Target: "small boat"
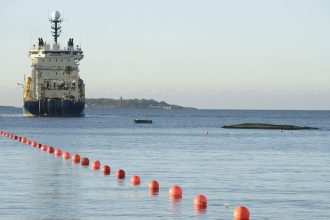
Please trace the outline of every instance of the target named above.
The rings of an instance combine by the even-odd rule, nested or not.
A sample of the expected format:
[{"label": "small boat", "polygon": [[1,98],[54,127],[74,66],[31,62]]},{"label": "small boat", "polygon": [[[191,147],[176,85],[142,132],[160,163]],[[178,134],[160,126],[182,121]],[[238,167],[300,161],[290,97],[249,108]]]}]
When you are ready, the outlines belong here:
[{"label": "small boat", "polygon": [[140,123],[147,123],[151,124],[152,122],[152,120],[150,119],[134,119],[134,123],[137,123],[135,124]]}]

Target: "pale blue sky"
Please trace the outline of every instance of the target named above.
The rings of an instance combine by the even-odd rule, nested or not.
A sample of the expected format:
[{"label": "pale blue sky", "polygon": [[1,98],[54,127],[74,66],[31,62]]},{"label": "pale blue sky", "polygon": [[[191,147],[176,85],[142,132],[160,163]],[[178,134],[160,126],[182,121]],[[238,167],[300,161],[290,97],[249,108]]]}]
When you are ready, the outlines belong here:
[{"label": "pale blue sky", "polygon": [[22,82],[24,74],[29,74],[31,69],[27,53],[38,37],[42,37],[47,41],[52,41],[48,19],[52,11],[57,8],[66,19],[62,24],[62,35],[58,40],[63,44],[72,36],[76,43],[81,44],[85,54],[80,66],[80,74],[86,84],[87,97],[136,98],[152,98],[166,101],[170,103],[201,108],[276,109],[330,109],[330,1],[322,0],[268,0],[232,0],[228,1],[214,0],[170,0],[158,1],[154,0],[88,1],[47,1],[43,0],[15,1],[0,2],[0,21],[1,59],[0,105],[10,105],[21,106],[22,90],[15,83]]}]

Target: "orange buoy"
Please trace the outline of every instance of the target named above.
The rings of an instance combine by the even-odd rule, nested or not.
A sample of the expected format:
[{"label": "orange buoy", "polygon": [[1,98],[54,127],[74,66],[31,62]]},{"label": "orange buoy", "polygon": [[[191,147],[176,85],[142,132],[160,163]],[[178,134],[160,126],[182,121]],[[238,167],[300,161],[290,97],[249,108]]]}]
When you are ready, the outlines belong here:
[{"label": "orange buoy", "polygon": [[81,163],[82,166],[89,166],[89,159],[87,157],[83,157],[85,158],[82,158]]},{"label": "orange buoy", "polygon": [[171,197],[175,199],[181,199],[182,197],[182,190],[180,186],[174,185],[176,186],[173,186],[170,188],[169,193],[170,197]]},{"label": "orange buoy", "polygon": [[23,137],[22,136],[21,141],[22,143],[26,143],[27,142],[27,138]]},{"label": "orange buoy", "polygon": [[158,181],[154,180],[152,180],[149,184],[149,190],[158,191],[159,189],[159,185]]},{"label": "orange buoy", "polygon": [[140,185],[140,177],[138,176],[133,176],[132,175],[131,180],[132,185]]},{"label": "orange buoy", "polygon": [[50,146],[49,148],[48,146],[47,152],[51,154],[54,153],[54,147]]},{"label": "orange buoy", "polygon": [[64,152],[62,156],[64,160],[65,159],[69,159],[70,157],[70,153],[68,152]]},{"label": "orange buoy", "polygon": [[207,206],[207,198],[203,195],[197,195],[194,199],[194,206],[197,208],[206,208]]},{"label": "orange buoy", "polygon": [[25,143],[29,145],[31,145],[32,141],[28,140],[25,142]]},{"label": "orange buoy", "polygon": [[104,165],[102,169],[102,173],[105,175],[110,175],[111,170],[110,166],[106,165]]},{"label": "orange buoy", "polygon": [[235,208],[234,213],[234,220],[249,220],[250,216],[250,214],[248,208],[247,208],[243,206],[239,206]]},{"label": "orange buoy", "polygon": [[75,163],[80,163],[80,155],[78,154],[73,154],[72,157],[72,162]]},{"label": "orange buoy", "polygon": [[96,160],[98,161],[94,161],[91,166],[92,168],[92,169],[96,170],[100,169],[101,163],[100,165],[100,161]]},{"label": "orange buoy", "polygon": [[118,171],[117,169],[116,175],[117,179],[124,179],[125,177],[125,171],[121,169],[119,169]]},{"label": "orange buoy", "polygon": [[43,151],[47,151],[48,149],[49,148],[45,145],[42,145],[40,150]]},{"label": "orange buoy", "polygon": [[40,148],[40,149],[42,152],[45,147],[47,150],[47,145],[43,144],[42,144]]},{"label": "orange buoy", "polygon": [[56,149],[54,153],[56,157],[57,156],[58,157],[62,155],[62,153],[61,149]]},{"label": "orange buoy", "polygon": [[35,147],[39,146],[38,145],[38,143],[36,142],[32,142],[32,146]]}]

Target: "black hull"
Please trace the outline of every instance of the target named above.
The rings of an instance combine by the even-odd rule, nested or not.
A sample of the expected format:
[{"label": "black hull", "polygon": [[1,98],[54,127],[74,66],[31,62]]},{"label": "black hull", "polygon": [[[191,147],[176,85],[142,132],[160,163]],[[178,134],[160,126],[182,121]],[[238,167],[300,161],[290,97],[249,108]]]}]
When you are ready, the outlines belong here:
[{"label": "black hull", "polygon": [[80,101],[76,102],[72,100],[66,100],[54,98],[55,99],[46,99],[38,101],[24,101],[23,106],[23,111],[24,115],[29,116],[55,117],[79,117],[84,116],[84,112],[85,102]]}]

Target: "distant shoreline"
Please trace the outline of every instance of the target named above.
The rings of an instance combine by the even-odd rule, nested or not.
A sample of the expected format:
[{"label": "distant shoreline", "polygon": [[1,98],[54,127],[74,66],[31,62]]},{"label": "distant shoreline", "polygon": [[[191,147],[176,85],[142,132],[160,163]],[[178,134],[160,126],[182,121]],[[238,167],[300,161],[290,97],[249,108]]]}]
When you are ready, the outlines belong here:
[{"label": "distant shoreline", "polygon": [[[231,111],[281,111],[300,111],[304,112],[304,111],[323,112],[329,112],[330,110],[330,109],[316,109],[318,110],[312,109],[236,109],[230,108],[224,109],[226,108],[221,109],[207,108],[199,108],[189,107],[185,107],[179,106],[182,107],[177,109],[181,109],[204,110],[212,110]],[[0,110],[2,108],[15,108],[20,109],[23,107],[21,106],[2,106],[4,105],[0,106]],[[94,108],[110,108],[110,107],[88,106],[85,107],[89,109]],[[137,107],[111,107],[112,108],[128,108],[133,109]],[[154,109],[152,108],[145,108],[148,109]],[[154,108],[157,109],[162,109],[160,108]],[[175,107],[174,109],[176,109]]]},{"label": "distant shoreline", "polygon": [[22,107],[9,106],[0,106],[0,108],[20,108]]}]

